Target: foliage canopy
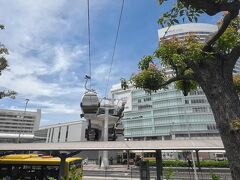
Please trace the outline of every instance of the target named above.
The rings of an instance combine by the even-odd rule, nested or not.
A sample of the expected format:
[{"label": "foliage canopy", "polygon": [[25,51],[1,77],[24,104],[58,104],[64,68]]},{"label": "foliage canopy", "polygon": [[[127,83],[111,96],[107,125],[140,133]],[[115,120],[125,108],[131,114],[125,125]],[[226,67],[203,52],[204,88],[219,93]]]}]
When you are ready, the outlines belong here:
[{"label": "foliage canopy", "polygon": [[[231,173],[234,180],[240,180],[240,168],[239,164],[240,158],[240,145],[239,141],[240,137],[240,103],[239,99],[240,85],[240,75],[233,76],[234,67],[240,56],[240,22],[239,18],[240,0],[178,0],[174,1],[166,0],[158,0],[161,5],[166,1],[176,3],[172,8],[161,15],[158,22],[166,30],[157,49],[152,55],[142,58],[139,65],[139,72],[132,76],[131,81],[134,86],[138,88],[142,88],[146,91],[155,91],[164,87],[173,82],[177,88],[183,91],[183,94],[186,96],[190,90],[200,86],[205,94],[211,107],[216,123],[230,163]],[[171,26],[187,20],[191,22],[196,22],[199,16],[204,13],[210,16],[213,16],[223,11],[223,18],[217,23],[218,27],[217,31],[208,36],[206,39],[198,38],[197,34],[191,33],[187,35],[182,39],[168,35],[167,32]],[[158,69],[155,63],[158,58],[161,62],[162,70]]]},{"label": "foliage canopy", "polygon": [[[9,53],[7,48],[2,44],[0,42],[0,75],[1,75],[3,71],[7,69],[8,65],[8,61],[7,61],[6,57]],[[6,90],[4,91],[0,91],[0,99],[4,98],[5,97],[15,98],[16,92],[14,91]],[[4,26],[0,24],[0,30],[3,30],[5,27]]]},{"label": "foliage canopy", "polygon": [[[190,33],[183,38],[185,39],[180,39],[176,37],[168,38],[162,38],[159,46],[153,54],[149,56],[145,56],[140,60],[139,65],[139,72],[131,77],[131,82],[135,87],[144,89],[146,92],[155,91],[159,89],[164,88],[170,83],[175,82],[176,89],[182,90],[184,95],[186,96],[190,90],[195,90],[198,86],[197,82],[193,79],[193,70],[190,65],[193,64],[200,64],[204,61],[209,61],[218,57],[219,54],[224,55],[228,55],[235,46],[240,43],[240,32],[238,31],[239,23],[239,17],[236,17],[231,23],[224,33],[220,37],[212,47],[211,51],[204,51],[205,41],[201,41],[199,37],[192,33]],[[157,59],[159,59],[163,68],[162,70],[158,69],[154,62]],[[164,70],[168,69],[172,69],[173,73],[173,76],[169,76],[167,77],[164,71]],[[240,88],[239,84],[235,88]]]}]

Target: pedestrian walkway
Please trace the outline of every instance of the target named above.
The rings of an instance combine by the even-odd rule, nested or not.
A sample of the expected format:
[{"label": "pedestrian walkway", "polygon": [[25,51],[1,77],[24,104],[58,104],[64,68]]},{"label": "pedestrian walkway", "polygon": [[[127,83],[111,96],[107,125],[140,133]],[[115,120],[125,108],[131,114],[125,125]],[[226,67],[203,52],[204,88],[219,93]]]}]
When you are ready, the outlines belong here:
[{"label": "pedestrian walkway", "polygon": [[[131,178],[127,177],[129,178],[115,177],[103,177],[89,176],[85,176],[84,175],[83,180],[139,180],[139,178]],[[149,179],[152,180],[156,180],[154,179]]]},{"label": "pedestrian walkway", "polygon": [[110,170],[117,171],[126,172],[130,171],[131,168],[138,168],[138,167],[133,165],[129,166],[129,170],[127,166],[128,165],[110,165],[106,168],[101,168],[97,165],[93,164],[88,164],[90,165],[85,165],[83,166],[83,170],[92,171],[101,171],[105,170],[112,171]]},{"label": "pedestrian walkway", "polygon": [[[97,165],[93,164],[88,164],[90,165],[84,165],[83,170],[85,173],[83,180],[139,180],[139,178],[133,177],[131,179],[132,174],[131,172],[133,167],[137,167],[135,166],[130,166],[129,170],[127,166],[128,165],[111,165],[106,168],[101,168]],[[136,172],[139,174],[139,171]]]}]

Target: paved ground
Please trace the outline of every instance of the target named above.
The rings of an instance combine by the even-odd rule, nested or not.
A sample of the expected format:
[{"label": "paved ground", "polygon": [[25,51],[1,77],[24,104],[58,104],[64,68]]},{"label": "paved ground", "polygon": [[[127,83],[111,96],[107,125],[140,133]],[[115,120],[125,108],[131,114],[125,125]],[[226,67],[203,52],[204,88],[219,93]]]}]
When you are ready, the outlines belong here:
[{"label": "paved ground", "polygon": [[[85,165],[83,169],[84,169],[86,177],[85,175],[83,179],[84,180],[139,180],[139,178],[131,178],[130,176],[131,172],[131,168],[137,169],[139,168],[135,166],[131,166],[128,170],[127,165],[112,165],[107,168],[101,168],[97,165],[89,164],[91,165]],[[107,176],[114,176],[112,177],[105,177]],[[152,179],[150,180],[154,180],[156,179]],[[107,174],[104,173],[107,172]]]},{"label": "paved ground", "polygon": [[[139,168],[138,166],[130,165],[130,167],[128,170],[127,165],[112,165],[107,168],[100,168],[98,165],[92,164],[88,165],[85,165],[83,169],[84,169],[84,180],[139,180],[140,174]],[[231,180],[230,173],[229,169],[228,168],[202,168],[202,172],[198,172],[198,174],[199,180],[211,180],[211,169],[212,169],[217,176],[221,179],[227,180]],[[171,168],[174,172],[174,179],[177,180],[189,180],[194,179],[194,174],[192,169],[184,168]],[[150,174],[151,180],[155,180],[156,176],[156,168],[154,167],[150,167]],[[164,167],[164,174],[166,173],[166,169]]]},{"label": "paved ground", "polygon": [[130,171],[130,168],[139,168],[136,166],[131,165],[129,169],[128,170],[127,165],[111,165],[107,168],[101,168],[97,165],[91,164],[89,165],[84,165],[84,168],[82,169],[89,171],[103,171],[107,170],[108,171],[114,170],[115,171],[122,171],[120,172],[128,171],[126,172]]},{"label": "paved ground", "polygon": [[[85,176],[84,175],[83,180],[139,180],[139,178],[127,178],[113,177],[101,177],[89,176]],[[150,179],[153,180],[155,179]]]}]

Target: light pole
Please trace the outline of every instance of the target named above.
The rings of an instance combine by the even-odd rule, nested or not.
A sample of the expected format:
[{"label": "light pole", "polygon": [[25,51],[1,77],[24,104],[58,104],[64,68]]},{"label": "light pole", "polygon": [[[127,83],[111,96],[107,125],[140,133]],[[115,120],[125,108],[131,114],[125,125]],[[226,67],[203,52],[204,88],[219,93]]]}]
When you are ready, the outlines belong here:
[{"label": "light pole", "polygon": [[[195,180],[198,180],[197,171],[196,170],[196,166],[193,153],[193,150],[191,150],[191,154],[193,165],[194,174]],[[185,122],[186,124],[186,118],[187,120],[186,115],[187,117],[186,104],[186,96],[184,96],[184,116]],[[188,134],[189,142],[191,139],[191,137],[190,130],[191,125],[188,119]]]},{"label": "light pole", "polygon": [[[22,118],[22,123],[24,121],[24,117],[26,113],[27,106],[29,101],[29,99],[25,99],[26,103],[25,102],[25,107],[24,112]],[[20,136],[22,131],[20,130],[22,130],[21,125],[21,123],[19,123],[19,127],[20,129],[19,130],[18,143],[20,143]]]},{"label": "light pole", "polygon": [[[108,141],[108,135],[109,119],[109,108],[106,107],[105,110],[104,124],[103,131],[103,139],[104,141]],[[102,162],[103,167],[107,168],[109,166],[108,155],[108,151],[103,151],[103,155]]]}]

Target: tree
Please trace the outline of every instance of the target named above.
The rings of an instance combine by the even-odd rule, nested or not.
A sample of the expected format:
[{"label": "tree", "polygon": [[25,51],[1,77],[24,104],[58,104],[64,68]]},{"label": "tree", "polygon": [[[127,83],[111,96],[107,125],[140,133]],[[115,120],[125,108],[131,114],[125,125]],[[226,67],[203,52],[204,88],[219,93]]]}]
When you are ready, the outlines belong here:
[{"label": "tree", "polygon": [[[6,55],[10,54],[9,53],[8,50],[4,45],[0,43],[0,76],[2,73],[2,71],[6,70],[8,66],[8,61],[7,63]],[[4,91],[0,91],[0,99],[4,98],[5,97],[15,98],[16,93],[15,91],[5,90]],[[3,30],[4,28],[4,26],[0,24],[0,30]]]},{"label": "tree", "polygon": [[[240,89],[240,79],[237,75],[233,80],[233,69],[240,55],[240,44],[239,19],[238,15],[240,7],[240,0],[177,0],[175,5],[171,10],[166,12],[159,18],[158,23],[162,26],[170,26],[186,19],[190,21],[197,21],[199,16],[204,13],[210,16],[213,16],[220,12],[224,12],[223,18],[218,23],[218,31],[210,36],[204,43],[199,42],[197,37],[193,34],[189,34],[183,41],[175,37],[168,39],[162,39],[157,49],[152,55],[143,57],[139,64],[139,72],[131,77],[131,81],[135,87],[142,88],[147,91],[155,91],[159,89],[164,88],[171,83],[175,83],[177,88],[182,90],[185,97],[190,90],[194,89],[200,86],[204,92],[212,109],[213,114],[229,160],[230,164],[231,173],[234,180],[240,180],[240,103],[238,94]],[[161,59],[161,63],[166,67],[173,69],[173,76],[170,77],[165,75],[164,70],[160,70],[155,64],[156,59]],[[159,0],[160,5],[171,0]]]}]

